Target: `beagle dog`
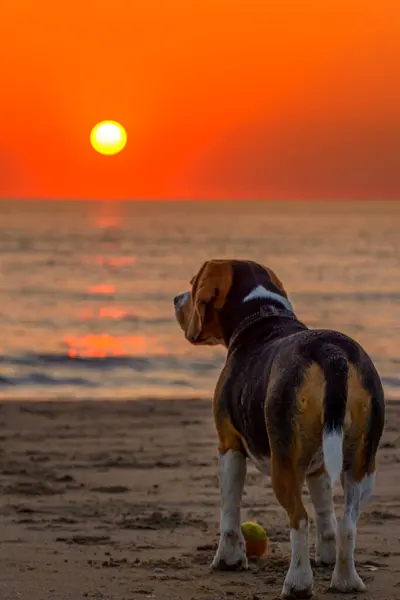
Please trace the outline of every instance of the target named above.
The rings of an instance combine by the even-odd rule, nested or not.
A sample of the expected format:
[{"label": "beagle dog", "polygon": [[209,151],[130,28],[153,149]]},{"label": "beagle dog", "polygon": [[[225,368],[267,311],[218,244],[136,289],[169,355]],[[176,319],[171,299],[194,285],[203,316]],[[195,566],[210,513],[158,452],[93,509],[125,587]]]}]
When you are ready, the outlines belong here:
[{"label": "beagle dog", "polygon": [[[282,598],[312,596],[313,578],[309,553],[308,517],[302,499],[302,488],[306,481],[315,513],[317,533],[316,562],[334,566],[330,587],[341,592],[358,592],[367,589],[356,570],[354,557],[357,523],[361,511],[372,495],[376,472],[375,458],[384,427],[385,405],[381,381],[372,361],[361,346],[346,335],[331,330],[311,330],[298,320],[281,282],[272,270],[251,261],[233,260],[212,260],[205,263],[191,282],[191,290],[174,297],[176,318],[188,341],[196,346],[221,344],[227,348],[227,358],[214,392],[213,411],[219,443],[221,505],[220,540],[211,568],[247,568],[244,541],[241,531],[241,503],[248,457],[263,474],[270,474],[272,486],[278,501],[287,513],[290,527],[291,562],[283,584]],[[343,518],[337,524],[333,502],[332,486],[340,476],[344,492],[345,502]]]}]

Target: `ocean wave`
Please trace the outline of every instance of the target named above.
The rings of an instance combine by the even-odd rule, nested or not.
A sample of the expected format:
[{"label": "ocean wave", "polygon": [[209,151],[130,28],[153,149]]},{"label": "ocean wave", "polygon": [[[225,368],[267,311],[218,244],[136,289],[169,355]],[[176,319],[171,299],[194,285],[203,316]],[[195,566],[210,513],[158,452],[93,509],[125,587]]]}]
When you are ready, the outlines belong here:
[{"label": "ocean wave", "polygon": [[30,386],[51,387],[55,386],[82,387],[96,387],[95,383],[85,378],[79,377],[60,377],[50,376],[45,373],[31,373],[24,376],[5,376],[7,377],[0,376],[0,388],[19,386]]},{"label": "ocean wave", "polygon": [[381,377],[381,378],[383,386],[389,388],[400,388],[400,378],[398,377],[385,376]]},{"label": "ocean wave", "polygon": [[18,355],[0,355],[0,391],[1,397],[15,398],[20,392],[27,393],[58,394],[67,392],[75,398],[85,394],[85,389],[91,389],[96,396],[111,397],[115,394],[120,395],[122,390],[133,395],[140,390],[148,390],[155,394],[165,395],[168,389],[171,396],[182,396],[182,389],[194,393],[203,390],[212,390],[221,367],[222,359],[196,360],[190,357],[174,356],[119,356],[97,357],[71,357],[64,353],[26,353]]},{"label": "ocean wave", "polygon": [[400,300],[400,293],[396,292],[343,292],[335,291],[331,292],[319,291],[313,292],[295,292],[291,294],[293,301],[301,301],[305,303],[309,302],[310,300],[317,299],[323,301],[338,301],[336,300],[355,302],[384,302],[382,301],[396,302]]},{"label": "ocean wave", "polygon": [[[181,397],[184,393],[194,394],[211,395],[221,368],[220,362],[216,359],[208,361],[183,360],[172,357],[161,360],[157,357],[152,358],[122,357],[72,359],[65,355],[57,354],[40,354],[21,357],[0,357],[0,397],[16,398],[21,393],[40,393],[45,397],[58,397],[63,391],[71,397],[80,397],[85,394],[85,390],[90,390],[94,397],[113,398],[122,394],[135,399],[139,392],[145,396],[146,390],[154,396]],[[381,377],[387,398],[400,399],[400,377],[385,375]]]},{"label": "ocean wave", "polygon": [[40,366],[76,367],[93,368],[110,368],[129,367],[141,371],[149,365],[150,357],[111,356],[107,357],[71,357],[64,353],[28,353],[21,355],[4,355],[0,357],[0,364],[15,366],[35,367]]},{"label": "ocean wave", "polygon": [[172,306],[172,302],[174,294],[172,291],[164,291],[158,290],[154,292],[145,291],[147,292],[136,291],[135,293],[128,291],[111,291],[111,288],[107,291],[105,287],[100,294],[96,289],[88,290],[69,289],[43,286],[37,287],[21,285],[17,287],[12,285],[8,286],[0,286],[0,294],[4,294],[7,297],[11,295],[18,295],[22,298],[26,297],[31,298],[46,298],[55,299],[60,298],[64,301],[79,301],[104,302],[105,298],[113,298],[117,296],[120,302],[166,302]]},{"label": "ocean wave", "polygon": [[126,356],[86,357],[72,357],[65,353],[27,353],[19,355],[0,355],[0,365],[10,366],[31,367],[51,367],[53,366],[71,368],[98,369],[114,369],[127,368],[139,372],[164,370],[172,372],[183,369],[200,373],[210,372],[221,366],[221,359],[212,358],[208,359],[196,360],[190,357],[169,355]]}]

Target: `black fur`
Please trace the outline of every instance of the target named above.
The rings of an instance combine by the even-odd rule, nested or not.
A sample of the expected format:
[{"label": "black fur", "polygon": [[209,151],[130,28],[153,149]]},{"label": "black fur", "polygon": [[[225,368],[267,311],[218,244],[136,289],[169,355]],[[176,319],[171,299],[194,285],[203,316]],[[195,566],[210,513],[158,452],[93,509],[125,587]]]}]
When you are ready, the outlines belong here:
[{"label": "black fur", "polygon": [[[292,425],[296,407],[296,392],[301,384],[305,370],[313,361],[320,365],[326,378],[326,392],[324,402],[324,413],[325,431],[339,430],[343,425],[346,411],[348,362],[354,364],[362,375],[364,386],[371,396],[371,418],[366,441],[367,469],[371,464],[382,434],[384,421],[384,396],[379,376],[371,360],[359,344],[344,334],[328,330],[310,330],[297,320],[272,317],[259,322],[244,330],[229,350],[224,371],[224,382],[219,403],[219,410],[228,414],[234,426],[244,439],[251,454],[260,458],[270,456],[270,450],[266,427],[265,416],[272,435],[279,440],[281,457],[289,456],[293,429]],[[272,369],[277,369],[279,377],[271,377]]]}]

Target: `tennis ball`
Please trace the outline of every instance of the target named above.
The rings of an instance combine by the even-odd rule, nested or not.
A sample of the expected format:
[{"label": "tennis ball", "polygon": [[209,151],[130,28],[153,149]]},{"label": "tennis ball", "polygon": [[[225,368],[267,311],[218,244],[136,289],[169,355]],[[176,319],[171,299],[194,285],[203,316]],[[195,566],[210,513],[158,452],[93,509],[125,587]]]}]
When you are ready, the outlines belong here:
[{"label": "tennis ball", "polygon": [[245,549],[247,557],[262,557],[266,552],[268,544],[268,538],[266,532],[263,527],[254,521],[251,521],[242,523],[241,528],[245,541]]}]

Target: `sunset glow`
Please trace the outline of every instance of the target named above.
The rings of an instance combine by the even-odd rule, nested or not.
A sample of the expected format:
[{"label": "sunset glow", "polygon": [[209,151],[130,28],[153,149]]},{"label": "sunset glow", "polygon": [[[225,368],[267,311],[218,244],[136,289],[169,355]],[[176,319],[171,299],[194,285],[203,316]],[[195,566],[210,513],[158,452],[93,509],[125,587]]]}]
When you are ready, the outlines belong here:
[{"label": "sunset glow", "polygon": [[[319,0],[287,0],[280,2],[226,0],[185,3],[179,0],[113,4],[112,11],[106,0],[72,0],[66,5],[43,0],[15,0],[2,7],[3,32],[0,38],[0,74],[3,92],[0,99],[0,197],[118,199],[303,199],[392,199],[400,197],[400,170],[397,165],[400,131],[400,10],[399,0],[339,0],[324,3]],[[88,139],[93,125],[110,116],[123,125],[130,140],[124,149],[109,159],[94,151]],[[98,41],[103,30],[106,39]]]},{"label": "sunset glow", "polygon": [[164,355],[168,354],[168,350],[153,336],[115,336],[107,334],[90,334],[81,336],[67,336],[64,340],[64,344],[68,349],[68,356],[71,358],[81,359],[90,358],[94,359],[115,357],[136,356],[142,356],[150,354],[159,355]]}]

